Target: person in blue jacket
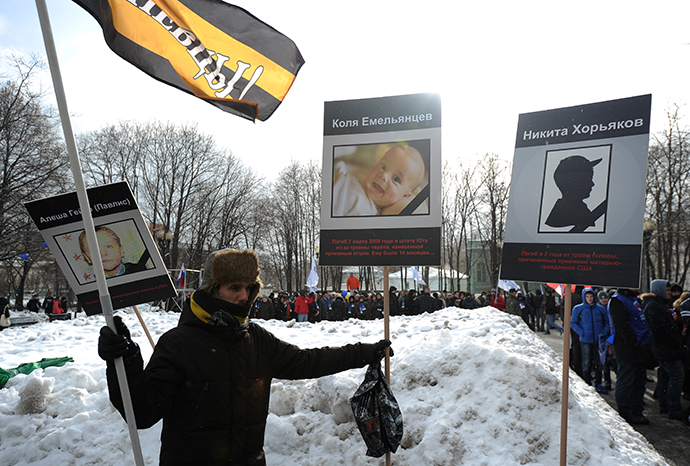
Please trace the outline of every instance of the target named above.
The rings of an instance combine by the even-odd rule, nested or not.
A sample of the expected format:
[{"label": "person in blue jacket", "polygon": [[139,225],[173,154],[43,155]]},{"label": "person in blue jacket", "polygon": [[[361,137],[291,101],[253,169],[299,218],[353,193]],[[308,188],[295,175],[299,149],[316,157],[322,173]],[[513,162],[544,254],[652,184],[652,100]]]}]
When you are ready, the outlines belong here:
[{"label": "person in blue jacket", "polygon": [[605,340],[609,333],[609,321],[607,309],[596,302],[596,296],[592,288],[584,288],[582,292],[583,302],[573,308],[571,320],[571,327],[579,336],[582,356],[583,372],[583,378],[587,384],[591,385],[591,376],[592,366],[594,366],[595,378],[595,387],[598,392],[604,394],[609,393],[602,385],[602,365],[599,353],[599,342]]}]

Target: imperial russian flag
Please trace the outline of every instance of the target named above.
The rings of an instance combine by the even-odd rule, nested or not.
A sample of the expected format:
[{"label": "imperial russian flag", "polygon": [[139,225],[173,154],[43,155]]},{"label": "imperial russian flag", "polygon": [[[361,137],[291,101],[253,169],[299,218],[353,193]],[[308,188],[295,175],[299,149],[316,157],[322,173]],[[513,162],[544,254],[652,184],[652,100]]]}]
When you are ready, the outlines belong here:
[{"label": "imperial russian flag", "polygon": [[186,273],[185,268],[183,263],[181,267],[177,280],[177,284],[179,288],[185,288],[185,283]]},{"label": "imperial russian flag", "polygon": [[284,99],[304,61],[294,42],[241,8],[218,0],[73,0],[88,12],[100,23],[107,44],[116,54],[156,79],[200,98],[225,111],[253,121],[257,118],[263,121],[269,118]]}]

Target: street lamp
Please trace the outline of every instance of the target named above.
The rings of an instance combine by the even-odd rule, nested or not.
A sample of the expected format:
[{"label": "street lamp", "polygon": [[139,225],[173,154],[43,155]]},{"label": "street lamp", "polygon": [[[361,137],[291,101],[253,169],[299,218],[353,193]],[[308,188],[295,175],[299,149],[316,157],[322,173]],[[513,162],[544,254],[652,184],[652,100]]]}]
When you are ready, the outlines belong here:
[{"label": "street lamp", "polygon": [[641,287],[641,291],[649,291],[651,265],[650,250],[651,238],[656,228],[656,224],[649,219],[644,221],[643,228],[643,246],[645,263],[643,269],[643,283]]},{"label": "street lamp", "polygon": [[156,231],[156,238],[158,246],[164,258],[166,256],[170,247],[171,242],[173,238],[173,233],[167,228],[169,227],[165,227]]}]

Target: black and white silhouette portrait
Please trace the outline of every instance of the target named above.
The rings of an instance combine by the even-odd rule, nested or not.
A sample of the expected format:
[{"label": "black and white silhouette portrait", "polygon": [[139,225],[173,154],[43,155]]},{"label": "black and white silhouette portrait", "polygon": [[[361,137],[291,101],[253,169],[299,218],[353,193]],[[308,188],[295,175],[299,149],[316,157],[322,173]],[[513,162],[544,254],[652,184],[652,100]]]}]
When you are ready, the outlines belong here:
[{"label": "black and white silhouette portrait", "polygon": [[605,233],[611,145],[599,146],[546,152],[546,158],[540,216],[539,233]]}]

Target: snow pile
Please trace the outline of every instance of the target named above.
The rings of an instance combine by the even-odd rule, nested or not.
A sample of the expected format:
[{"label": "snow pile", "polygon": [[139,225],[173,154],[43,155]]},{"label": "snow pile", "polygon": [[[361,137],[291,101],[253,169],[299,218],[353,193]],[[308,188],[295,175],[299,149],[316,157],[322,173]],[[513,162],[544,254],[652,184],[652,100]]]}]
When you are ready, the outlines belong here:
[{"label": "snow pile", "polygon": [[[391,318],[391,334],[395,355],[391,361],[391,386],[403,412],[405,432],[400,450],[392,456],[394,465],[551,465],[559,463],[560,423],[561,359],[517,318],[487,307],[473,311],[450,308],[431,315]],[[0,334],[0,366],[6,369],[47,357],[72,356],[76,362],[13,377],[0,392],[0,457],[5,465],[110,465],[133,464],[127,426],[108,401],[104,362],[97,357],[97,338],[104,319],[100,316],[7,329]],[[368,458],[348,402],[364,377],[364,368],[316,380],[274,381],[265,444],[268,465],[301,466],[384,464],[383,459]],[[568,459],[569,465],[666,465],[661,456],[592,390],[576,377],[570,379]],[[306,348],[378,341],[383,336],[383,322],[352,321],[335,323],[259,322],[278,337]],[[179,314],[141,310],[154,339],[176,324]],[[146,465],[158,464],[160,424],[139,433]],[[121,313],[147,360],[153,351],[133,312]]]}]

